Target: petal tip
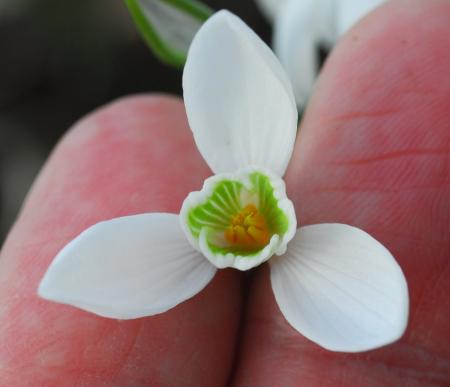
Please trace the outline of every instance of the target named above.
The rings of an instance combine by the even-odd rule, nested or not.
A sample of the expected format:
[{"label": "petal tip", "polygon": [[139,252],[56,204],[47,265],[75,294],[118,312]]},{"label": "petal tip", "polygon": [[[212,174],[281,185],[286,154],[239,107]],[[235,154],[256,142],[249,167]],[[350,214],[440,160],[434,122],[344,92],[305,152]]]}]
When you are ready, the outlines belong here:
[{"label": "petal tip", "polygon": [[52,300],[51,292],[49,290],[48,285],[48,281],[46,280],[46,276],[45,274],[38,286],[37,290],[37,294],[40,298],[48,300]]},{"label": "petal tip", "polygon": [[54,275],[53,271],[55,262],[58,258],[57,255],[52,262],[43,276],[38,286],[37,290],[37,294],[40,298],[51,301],[60,302],[60,297],[57,286],[54,282]]}]

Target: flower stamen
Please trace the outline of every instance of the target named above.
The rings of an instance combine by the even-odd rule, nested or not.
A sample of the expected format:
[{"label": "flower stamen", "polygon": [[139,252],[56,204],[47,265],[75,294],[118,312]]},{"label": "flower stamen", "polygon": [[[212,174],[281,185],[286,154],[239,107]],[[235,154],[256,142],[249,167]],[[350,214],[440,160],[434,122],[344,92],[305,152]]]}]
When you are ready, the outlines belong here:
[{"label": "flower stamen", "polygon": [[261,249],[269,243],[270,239],[270,232],[266,221],[264,217],[253,204],[249,204],[231,219],[231,223],[225,231],[224,235],[227,242],[234,246],[244,250],[254,250]]}]

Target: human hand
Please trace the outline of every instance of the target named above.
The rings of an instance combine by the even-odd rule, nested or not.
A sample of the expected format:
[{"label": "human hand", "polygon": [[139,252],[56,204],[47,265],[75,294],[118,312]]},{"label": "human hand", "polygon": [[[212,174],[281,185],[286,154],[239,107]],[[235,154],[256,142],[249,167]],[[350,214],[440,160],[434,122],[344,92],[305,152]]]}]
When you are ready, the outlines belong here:
[{"label": "human hand", "polygon": [[2,250],[0,261],[0,381],[7,386],[142,386],[221,386],[231,380],[235,386],[346,385],[428,385],[449,383],[450,314],[449,291],[450,147],[449,117],[450,85],[448,80],[450,31],[450,3],[436,1],[401,1],[383,6],[348,33],[329,59],[303,121],[292,160],[286,176],[289,197],[294,201],[299,223],[342,222],[362,228],[388,247],[401,265],[410,286],[411,310],[409,329],[400,343],[359,355],[330,353],[307,341],[289,326],[275,304],[265,266],[256,270],[250,280],[235,270],[221,270],[206,289],[190,300],[161,315],[132,321],[118,321],[101,318],[76,309],[40,300],[35,294],[39,281],[58,250],[89,225],[118,216],[157,211],[177,212],[186,193],[198,189],[210,173],[194,146],[181,101],[165,97],[135,97],[122,100],[96,112],[79,122],[59,145],[36,182],[20,216]]}]

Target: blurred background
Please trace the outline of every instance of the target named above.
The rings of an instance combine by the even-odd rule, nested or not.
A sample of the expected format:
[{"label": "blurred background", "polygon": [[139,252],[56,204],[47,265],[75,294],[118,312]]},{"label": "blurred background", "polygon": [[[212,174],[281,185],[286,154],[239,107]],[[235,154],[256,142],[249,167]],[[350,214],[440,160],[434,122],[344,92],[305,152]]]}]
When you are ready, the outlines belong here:
[{"label": "blurred background", "polygon": [[[181,94],[181,72],[160,63],[152,54],[140,37],[123,2],[107,0],[80,1],[76,0],[0,0],[0,246],[4,240],[36,175],[55,144],[63,134],[77,119],[96,108],[114,99],[128,94],[154,91]],[[228,1],[204,0],[213,9],[227,8],[245,20],[266,42],[270,42],[270,27],[252,0]]]}]

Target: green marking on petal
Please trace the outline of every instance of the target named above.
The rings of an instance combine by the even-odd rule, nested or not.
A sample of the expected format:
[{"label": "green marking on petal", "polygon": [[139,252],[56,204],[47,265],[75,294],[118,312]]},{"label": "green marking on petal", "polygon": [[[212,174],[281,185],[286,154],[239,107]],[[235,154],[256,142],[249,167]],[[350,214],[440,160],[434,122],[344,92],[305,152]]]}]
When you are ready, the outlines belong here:
[{"label": "green marking on petal", "polygon": [[273,188],[269,178],[261,173],[257,172],[250,174],[249,178],[253,186],[255,186],[259,196],[259,209],[265,218],[272,234],[277,234],[282,235],[287,231],[289,224],[289,220],[282,210],[278,206],[278,201],[275,197]]},{"label": "green marking on petal", "polygon": [[208,245],[210,249],[214,254],[218,254],[225,255],[229,253],[230,253],[248,258],[250,258],[259,254],[260,250],[252,251],[250,251],[234,247],[223,247],[217,246],[212,243],[208,243]]},{"label": "green marking on petal", "polygon": [[202,227],[206,227],[223,231],[227,228],[230,223],[232,217],[240,210],[239,197],[240,193],[243,188],[243,184],[236,181],[224,180],[217,184],[211,196],[209,197],[207,202],[192,209],[188,215],[188,225],[193,235],[198,238]]}]

